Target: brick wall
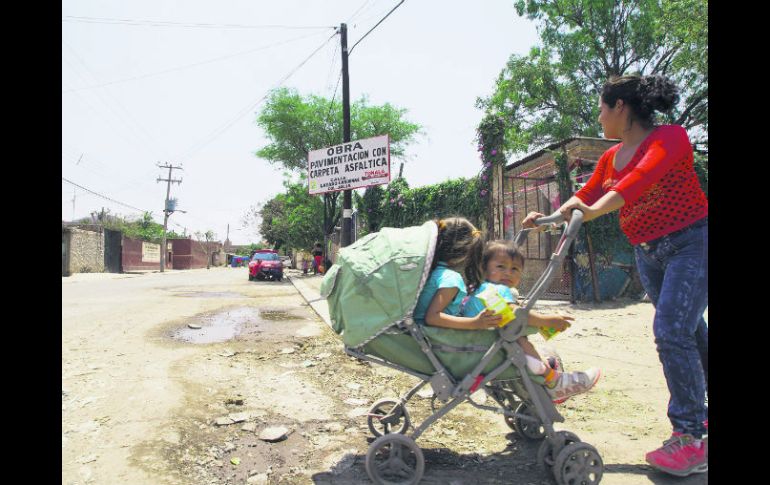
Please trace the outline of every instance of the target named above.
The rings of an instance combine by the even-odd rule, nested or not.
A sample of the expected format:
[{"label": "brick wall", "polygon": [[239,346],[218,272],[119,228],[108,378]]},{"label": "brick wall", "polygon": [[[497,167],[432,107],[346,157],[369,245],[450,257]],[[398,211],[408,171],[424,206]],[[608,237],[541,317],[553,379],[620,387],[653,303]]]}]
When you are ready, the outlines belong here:
[{"label": "brick wall", "polygon": [[73,228],[68,228],[65,230],[70,232],[69,257],[68,273],[79,273],[100,272],[104,272],[104,247],[103,232],[89,231]]},{"label": "brick wall", "polygon": [[151,247],[159,251],[160,245],[149,243],[145,241],[130,238],[123,236],[122,241],[122,265],[123,271],[154,270],[160,270],[160,265],[159,261],[143,261],[143,244],[148,245],[152,245]]}]

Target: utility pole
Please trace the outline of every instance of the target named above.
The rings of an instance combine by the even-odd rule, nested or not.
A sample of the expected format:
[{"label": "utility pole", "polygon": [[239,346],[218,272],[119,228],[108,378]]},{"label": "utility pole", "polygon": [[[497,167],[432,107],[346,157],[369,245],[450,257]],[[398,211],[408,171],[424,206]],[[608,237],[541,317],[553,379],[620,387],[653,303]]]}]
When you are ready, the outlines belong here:
[{"label": "utility pole", "polygon": [[170,215],[174,211],[169,208],[170,185],[173,183],[181,184],[182,179],[171,179],[172,170],[176,169],[179,170],[183,170],[181,166],[177,167],[169,164],[163,165],[158,164],[158,168],[168,168],[169,172],[168,179],[161,179],[159,176],[156,182],[167,181],[167,191],[164,209],[164,220],[162,241],[160,253],[160,272],[164,272],[165,268],[165,263],[167,248],[167,241],[166,237],[167,227],[167,222]]},{"label": "utility pole", "polygon": [[[340,25],[342,61],[343,107],[343,143],[350,142],[351,131],[350,124],[350,98],[348,68],[347,26],[344,22]],[[341,236],[340,247],[345,247],[351,244],[351,232],[352,226],[351,222],[352,214],[352,190],[348,189],[343,192],[343,216],[341,229],[342,231]]]}]

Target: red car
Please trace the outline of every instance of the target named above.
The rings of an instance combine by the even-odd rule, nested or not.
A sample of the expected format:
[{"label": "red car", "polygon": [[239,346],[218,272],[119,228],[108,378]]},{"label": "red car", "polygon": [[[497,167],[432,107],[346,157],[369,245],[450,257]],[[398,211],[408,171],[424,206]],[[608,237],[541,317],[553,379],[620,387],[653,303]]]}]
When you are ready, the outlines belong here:
[{"label": "red car", "polygon": [[248,265],[249,273],[249,280],[263,280],[267,278],[274,279],[281,282],[283,275],[283,264],[277,252],[273,250],[258,250],[253,255]]}]

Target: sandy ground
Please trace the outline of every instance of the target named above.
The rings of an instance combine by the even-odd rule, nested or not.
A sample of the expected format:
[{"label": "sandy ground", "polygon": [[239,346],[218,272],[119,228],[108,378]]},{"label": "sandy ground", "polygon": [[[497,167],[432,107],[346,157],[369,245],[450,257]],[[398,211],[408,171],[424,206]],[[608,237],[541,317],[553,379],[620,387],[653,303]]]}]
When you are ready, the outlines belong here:
[{"label": "sandy ground", "polygon": [[[411,376],[355,360],[343,354],[341,342],[289,282],[248,282],[244,268],[215,269],[143,274],[79,274],[62,279],[62,484],[333,484],[370,483],[363,466],[370,438],[364,414],[375,400],[401,395],[417,381]],[[643,455],[671,434],[665,414],[668,395],[651,334],[652,304],[626,301],[594,305],[549,304],[548,308],[575,316],[572,329],[552,341],[568,370],[600,365],[604,375],[593,392],[569,400],[558,408],[567,420],[555,427],[572,431],[599,450],[606,468],[602,484],[707,484],[707,473],[679,480],[653,471],[644,464]],[[467,484],[484,483],[549,484],[554,480],[536,464],[537,445],[512,433],[501,417],[463,404],[430,428],[417,440],[426,458],[425,484]],[[430,414],[429,400],[415,397],[408,407],[415,425]],[[288,436],[277,443],[260,440],[260,433],[275,426],[284,426]],[[295,275],[302,283],[317,287],[320,277]]]}]

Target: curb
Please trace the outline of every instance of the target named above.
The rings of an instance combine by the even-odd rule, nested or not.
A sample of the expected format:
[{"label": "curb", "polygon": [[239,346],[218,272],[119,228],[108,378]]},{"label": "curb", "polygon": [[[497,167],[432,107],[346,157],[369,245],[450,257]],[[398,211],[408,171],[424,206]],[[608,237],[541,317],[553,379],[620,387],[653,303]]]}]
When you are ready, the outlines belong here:
[{"label": "curb", "polygon": [[289,280],[308,304],[325,323],[332,329],[330,317],[326,300],[320,297],[320,293],[307,285],[299,279],[286,275]]}]

